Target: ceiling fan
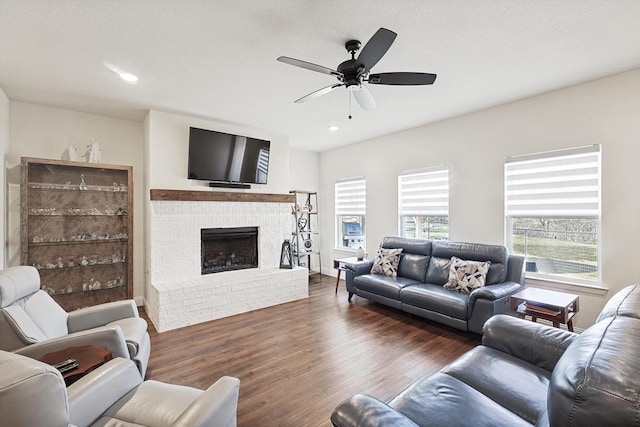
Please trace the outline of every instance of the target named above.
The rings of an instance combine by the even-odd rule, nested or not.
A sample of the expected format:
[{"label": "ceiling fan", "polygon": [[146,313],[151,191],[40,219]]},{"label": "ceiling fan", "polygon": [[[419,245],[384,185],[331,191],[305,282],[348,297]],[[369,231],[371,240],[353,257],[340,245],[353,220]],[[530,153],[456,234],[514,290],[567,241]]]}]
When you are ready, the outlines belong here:
[{"label": "ceiling fan", "polygon": [[361,42],[357,40],[350,40],[345,43],[345,48],[352,55],[350,59],[339,64],[335,70],[327,67],[284,56],[277,57],[277,61],[336,77],[339,82],[315,91],[296,100],[295,103],[302,103],[326,94],[342,86],[346,87],[354,96],[359,105],[366,111],[374,109],[376,105],[375,101],[371,93],[363,83],[386,85],[433,85],[437,74],[410,72],[393,72],[372,74],[371,70],[386,53],[396,38],[397,33],[381,27],[364,46],[356,59],[356,53],[360,50]]}]

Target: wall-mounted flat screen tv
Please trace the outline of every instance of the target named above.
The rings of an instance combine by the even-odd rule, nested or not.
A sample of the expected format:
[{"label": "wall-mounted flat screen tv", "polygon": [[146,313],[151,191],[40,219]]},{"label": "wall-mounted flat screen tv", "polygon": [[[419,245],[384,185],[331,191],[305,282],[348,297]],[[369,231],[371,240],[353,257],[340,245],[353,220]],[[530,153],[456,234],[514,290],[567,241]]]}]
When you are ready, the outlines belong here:
[{"label": "wall-mounted flat screen tv", "polygon": [[270,141],[191,127],[189,137],[188,174],[189,179],[231,183],[254,184],[267,184],[269,161]]}]

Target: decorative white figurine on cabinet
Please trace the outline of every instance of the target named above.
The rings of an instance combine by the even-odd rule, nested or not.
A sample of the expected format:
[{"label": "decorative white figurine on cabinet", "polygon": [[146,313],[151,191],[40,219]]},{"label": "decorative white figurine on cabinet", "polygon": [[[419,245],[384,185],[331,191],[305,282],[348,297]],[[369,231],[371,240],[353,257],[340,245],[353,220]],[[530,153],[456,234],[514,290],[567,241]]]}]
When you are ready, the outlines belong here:
[{"label": "decorative white figurine on cabinet", "polygon": [[88,151],[87,155],[88,159],[88,162],[93,163],[99,163],[101,160],[101,150],[99,145],[92,137],[91,142],[91,143],[88,147]]},{"label": "decorative white figurine on cabinet", "polygon": [[78,159],[78,150],[76,145],[72,142],[68,149],[69,159],[71,161],[77,161]]}]

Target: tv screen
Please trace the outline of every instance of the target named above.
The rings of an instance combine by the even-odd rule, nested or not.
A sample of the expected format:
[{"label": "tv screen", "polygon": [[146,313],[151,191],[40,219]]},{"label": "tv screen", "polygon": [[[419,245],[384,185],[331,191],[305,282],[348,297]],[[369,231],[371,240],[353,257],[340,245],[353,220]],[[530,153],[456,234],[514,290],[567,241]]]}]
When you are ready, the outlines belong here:
[{"label": "tv screen", "polygon": [[191,127],[189,138],[188,179],[247,184],[267,184],[269,159],[270,141]]}]

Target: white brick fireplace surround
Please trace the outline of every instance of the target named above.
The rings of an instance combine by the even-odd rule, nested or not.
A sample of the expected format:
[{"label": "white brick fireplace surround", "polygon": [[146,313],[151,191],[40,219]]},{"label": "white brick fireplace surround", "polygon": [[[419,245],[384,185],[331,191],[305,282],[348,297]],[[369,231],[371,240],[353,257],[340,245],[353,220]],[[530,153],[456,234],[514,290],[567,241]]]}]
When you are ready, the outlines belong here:
[{"label": "white brick fireplace surround", "polygon": [[[287,195],[270,195],[243,193],[185,192],[175,190],[151,190],[150,235],[150,283],[146,291],[145,308],[156,329],[161,332],[308,297],[308,273],[305,268],[279,269],[281,242],[291,230],[291,204]],[[201,275],[201,247],[200,232],[201,228],[244,227],[258,227],[258,268]],[[226,201],[238,197],[240,201]]]}]

